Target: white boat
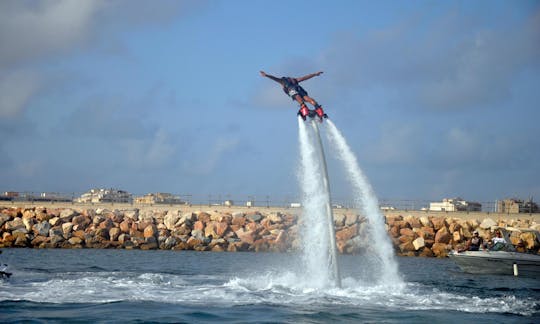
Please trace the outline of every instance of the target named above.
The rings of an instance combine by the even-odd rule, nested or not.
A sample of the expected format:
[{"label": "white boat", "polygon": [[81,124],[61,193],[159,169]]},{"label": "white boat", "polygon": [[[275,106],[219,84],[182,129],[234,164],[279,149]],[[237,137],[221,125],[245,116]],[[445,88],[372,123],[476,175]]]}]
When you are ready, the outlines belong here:
[{"label": "white boat", "polygon": [[465,272],[477,274],[489,274],[512,275],[535,278],[540,279],[540,255],[515,252],[482,250],[480,251],[470,251],[458,252],[454,251],[450,252],[449,257]]},{"label": "white boat", "polygon": [[[476,274],[491,274],[510,275],[528,277],[540,279],[540,255],[536,254],[524,253],[516,252],[514,246],[507,243],[503,249],[495,251],[491,250],[465,251],[460,252],[456,251],[451,251],[448,257],[452,260],[465,272]],[[500,231],[505,238],[506,242],[510,242],[510,231],[529,232],[536,232],[536,239],[540,237],[537,231],[528,229],[505,228],[497,227],[491,229]]]}]

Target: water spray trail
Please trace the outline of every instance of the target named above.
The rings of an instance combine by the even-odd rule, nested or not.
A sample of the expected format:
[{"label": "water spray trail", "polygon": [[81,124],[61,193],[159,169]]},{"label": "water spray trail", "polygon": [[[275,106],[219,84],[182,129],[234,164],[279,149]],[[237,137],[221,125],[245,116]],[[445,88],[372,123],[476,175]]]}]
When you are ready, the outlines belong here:
[{"label": "water spray trail", "polygon": [[336,282],[337,275],[333,270],[331,247],[331,239],[335,240],[335,237],[330,237],[327,224],[328,220],[326,213],[326,205],[329,201],[329,194],[325,188],[323,181],[323,173],[321,168],[319,148],[313,142],[313,130],[310,131],[305,122],[299,117],[298,117],[300,153],[299,178],[302,191],[302,203],[303,209],[301,226],[302,240],[302,253],[304,265],[304,277],[306,281],[311,287],[322,288],[334,285],[339,286],[340,282]]},{"label": "water spray trail", "polygon": [[359,205],[361,213],[369,220],[369,237],[367,238],[370,243],[370,248],[375,253],[376,261],[371,273],[380,274],[378,281],[385,284],[398,284],[402,282],[398,270],[397,263],[394,257],[393,248],[391,241],[386,232],[385,228],[384,217],[380,211],[377,198],[367,178],[363,173],[359,166],[356,158],[342,134],[329,119],[326,124],[328,129],[327,136],[332,145],[336,150],[338,154],[338,158],[343,162],[348,175],[348,179],[353,187],[355,192],[356,200]]}]

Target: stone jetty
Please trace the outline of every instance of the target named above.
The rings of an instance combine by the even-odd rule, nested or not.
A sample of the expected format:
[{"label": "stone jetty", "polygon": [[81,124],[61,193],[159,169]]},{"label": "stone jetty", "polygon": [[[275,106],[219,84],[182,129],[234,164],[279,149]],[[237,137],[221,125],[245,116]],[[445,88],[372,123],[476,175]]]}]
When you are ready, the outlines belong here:
[{"label": "stone jetty", "polygon": [[[150,250],[157,249],[170,250],[279,252],[294,251],[300,248],[299,232],[305,228],[309,229],[309,224],[303,224],[299,212],[259,211],[212,210],[208,211],[154,210],[125,209],[81,208],[17,207],[0,207],[0,247],[61,248],[117,248]],[[449,251],[460,247],[471,237],[474,230],[478,230],[484,239],[490,239],[490,229],[495,226],[535,229],[540,229],[540,225],[529,219],[494,220],[490,218],[480,219],[465,219],[437,216],[414,216],[392,215],[386,217],[386,228],[398,255],[433,257],[445,257]],[[365,234],[368,229],[368,219],[349,210],[348,212],[334,213],[337,247],[341,254],[361,254],[377,242],[369,242]],[[513,231],[511,238],[513,244],[530,252],[538,253],[540,245],[534,231]]]}]

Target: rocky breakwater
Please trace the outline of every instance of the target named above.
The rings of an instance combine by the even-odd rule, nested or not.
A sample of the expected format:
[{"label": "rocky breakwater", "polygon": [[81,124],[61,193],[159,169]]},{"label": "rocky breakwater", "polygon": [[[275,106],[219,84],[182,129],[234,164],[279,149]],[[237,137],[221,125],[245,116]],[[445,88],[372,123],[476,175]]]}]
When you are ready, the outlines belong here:
[{"label": "rocky breakwater", "polygon": [[154,211],[141,212],[137,209],[123,210],[89,209],[53,209],[41,207],[33,208],[0,208],[0,247],[67,248],[104,248],[188,250],[207,251],[285,251],[290,250],[295,242],[291,237],[296,237],[297,228],[295,215],[276,213],[265,215],[256,211],[247,213],[237,212],[230,213],[206,212]]},{"label": "rocky breakwater", "polygon": [[[392,239],[397,254],[405,256],[446,257],[449,251],[464,248],[467,241],[473,236],[473,232],[477,230],[486,243],[493,235],[493,229],[497,227],[507,228],[510,234],[511,243],[521,252],[538,253],[540,248],[540,237],[534,232],[540,230],[540,225],[528,219],[502,219],[494,220],[490,218],[465,220],[459,218],[427,216],[423,217],[403,216],[386,217],[388,233]],[[527,231],[522,229],[530,229],[534,231]]]},{"label": "rocky breakwater", "polygon": [[[279,252],[300,250],[299,233],[304,227],[308,231],[310,224],[302,224],[302,217],[290,212],[231,211],[197,211],[191,212],[176,210],[142,210],[137,209],[119,210],[36,207],[29,208],[12,207],[0,207],[0,247],[65,248],[104,248],[186,250],[209,251],[262,251]],[[450,250],[462,247],[476,229],[485,240],[490,239],[490,229],[494,226],[540,229],[540,225],[528,220],[466,220],[455,218],[428,216],[423,217],[403,216],[386,216],[386,228],[398,255],[410,256],[445,257]],[[334,223],[336,231],[336,241],[339,252],[343,254],[360,254],[371,249],[374,243],[370,238],[367,218],[350,211],[334,214]],[[521,246],[527,251],[537,253],[540,247],[538,239],[532,232],[512,232],[511,240],[514,245]]]}]

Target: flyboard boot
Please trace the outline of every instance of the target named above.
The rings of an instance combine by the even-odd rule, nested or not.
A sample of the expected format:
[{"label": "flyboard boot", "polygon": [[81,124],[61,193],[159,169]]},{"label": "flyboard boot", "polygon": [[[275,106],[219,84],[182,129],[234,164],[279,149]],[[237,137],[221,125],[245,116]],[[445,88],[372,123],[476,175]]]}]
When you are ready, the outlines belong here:
[{"label": "flyboard boot", "polygon": [[326,114],[320,105],[317,105],[315,111],[316,114],[319,118],[321,123],[323,120],[323,118],[328,118],[327,114]]},{"label": "flyboard boot", "polygon": [[298,111],[298,115],[300,115],[305,122],[307,116],[308,116],[310,112],[308,108],[305,103],[302,103],[300,107],[300,110]]}]

